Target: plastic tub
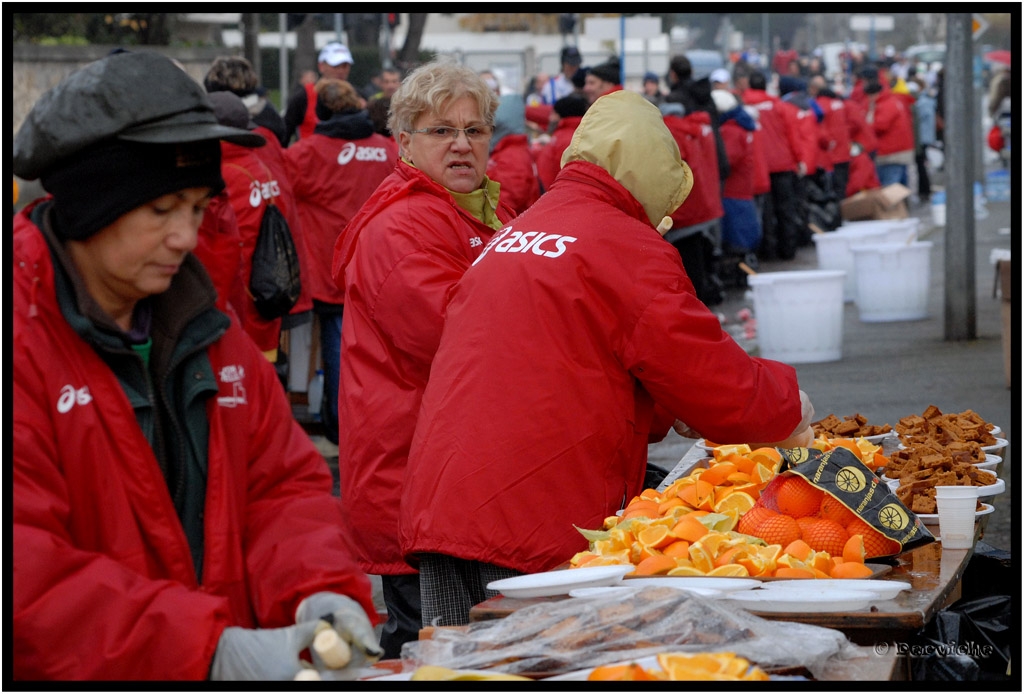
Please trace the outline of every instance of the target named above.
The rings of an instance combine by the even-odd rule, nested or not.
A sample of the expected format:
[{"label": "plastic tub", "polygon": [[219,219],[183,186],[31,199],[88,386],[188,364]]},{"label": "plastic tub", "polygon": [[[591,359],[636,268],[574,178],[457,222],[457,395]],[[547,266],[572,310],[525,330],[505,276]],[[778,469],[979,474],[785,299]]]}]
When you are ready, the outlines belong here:
[{"label": "plastic tub", "polygon": [[792,364],[836,361],[842,358],[843,298],[843,287],[845,272],[840,270],[807,270],[759,273],[748,277],[747,281],[752,290],[760,356]]},{"label": "plastic tub", "polygon": [[917,241],[910,243],[860,243],[851,246],[856,276],[856,302],[861,322],[881,322],[919,320],[928,317],[928,303],[930,284],[930,257],[933,244],[928,241]]},{"label": "plastic tub", "polygon": [[916,224],[895,226],[880,224],[883,220],[872,220],[868,225],[841,227],[835,231],[811,235],[816,247],[819,270],[840,270],[846,273],[843,289],[843,301],[854,301],[856,293],[855,269],[850,248],[853,243],[873,242],[904,241],[916,234]]},{"label": "plastic tub", "polygon": [[844,222],[835,232],[861,231],[890,232],[885,239],[889,241],[905,241],[910,233],[916,234],[920,226],[920,220],[915,217],[901,219],[862,220],[858,221]]}]

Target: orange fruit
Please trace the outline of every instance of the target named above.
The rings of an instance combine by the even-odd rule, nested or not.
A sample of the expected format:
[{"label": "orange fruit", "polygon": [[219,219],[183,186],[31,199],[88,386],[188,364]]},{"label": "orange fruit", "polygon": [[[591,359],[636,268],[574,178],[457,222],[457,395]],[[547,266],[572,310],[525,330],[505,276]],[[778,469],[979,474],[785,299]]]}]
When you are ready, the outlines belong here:
[{"label": "orange fruit", "polygon": [[570,561],[570,566],[576,567],[577,566],[581,566],[595,559],[600,555],[590,551],[583,551],[575,554]]},{"label": "orange fruit", "polygon": [[817,552],[813,554],[808,562],[809,567],[820,577],[829,577],[830,573],[834,566],[831,556],[826,552]]},{"label": "orange fruit", "polygon": [[833,568],[831,574],[831,578],[867,578],[873,574],[873,570],[862,563],[850,561],[844,561]]},{"label": "orange fruit", "polygon": [[823,495],[818,516],[834,521],[845,527],[858,517],[851,511],[839,500],[831,495],[827,493]]},{"label": "orange fruit", "polygon": [[802,561],[807,561],[808,557],[813,553],[813,548],[800,538],[791,542],[783,548],[783,553],[794,557]]},{"label": "orange fruit", "polygon": [[708,528],[690,513],[681,519],[672,529],[672,535],[679,539],[685,540],[691,543],[698,541],[709,532]]},{"label": "orange fruit", "polygon": [[796,520],[801,532],[801,538],[803,538],[807,528],[810,524],[816,520],[818,520],[817,516],[807,516],[805,517],[797,518]]},{"label": "orange fruit", "polygon": [[851,562],[864,563],[866,554],[863,536],[859,534],[855,534],[850,537],[844,546],[842,556],[844,562]]},{"label": "orange fruit", "polygon": [[687,540],[676,540],[665,547],[662,551],[663,555],[675,558],[688,558],[689,556],[688,551],[690,544]]},{"label": "orange fruit", "polygon": [[757,524],[752,534],[763,539],[769,544],[779,544],[784,547],[795,540],[800,539],[800,529],[794,518],[781,514],[775,514],[764,519]]},{"label": "orange fruit", "polygon": [[736,466],[729,462],[720,462],[711,466],[700,475],[699,480],[706,483],[714,486],[718,486],[724,483],[730,474],[737,472]]},{"label": "orange fruit", "polygon": [[646,488],[640,493],[639,498],[643,499],[647,499],[655,502],[660,503],[662,499],[656,489]]},{"label": "orange fruit", "polygon": [[730,510],[735,510],[738,517],[741,517],[755,506],[756,500],[748,494],[741,492],[735,492],[727,495],[715,504],[714,509],[715,513],[726,513]]},{"label": "orange fruit", "polygon": [[726,550],[720,554],[714,559],[713,563],[715,567],[720,567],[727,564],[737,563],[739,558],[746,555],[748,551],[746,546],[735,546]]},{"label": "orange fruit", "polygon": [[706,574],[710,577],[748,577],[750,574],[746,567],[737,563],[727,563],[717,566]]},{"label": "orange fruit", "polygon": [[807,525],[802,535],[803,539],[816,551],[823,551],[835,556],[842,556],[845,544],[849,538],[847,530],[841,525],[834,521],[826,519],[816,519]]},{"label": "orange fruit", "polygon": [[755,507],[741,516],[736,527],[737,532],[749,535],[755,535],[754,531],[758,523],[764,519],[771,516],[776,515],[776,512],[763,506],[755,506]]},{"label": "orange fruit", "polygon": [[781,578],[810,579],[816,578],[816,576],[812,570],[801,568],[789,567],[785,566],[781,566],[776,569],[774,576]]},{"label": "orange fruit", "polygon": [[595,667],[586,678],[590,681],[641,681],[654,680],[658,679],[637,663],[628,663],[630,664],[610,665],[603,665]]},{"label": "orange fruit", "polygon": [[784,478],[775,490],[776,494],[776,504],[780,512],[795,518],[816,515],[819,509],[824,492],[812,485],[803,478],[794,474]]},{"label": "orange fruit", "polygon": [[755,463],[760,463],[773,470],[777,470],[782,462],[782,455],[776,448],[770,447],[762,447],[752,451],[747,457]]},{"label": "orange fruit", "polygon": [[689,558],[693,567],[705,573],[710,572],[714,567],[713,556],[699,543],[693,543],[689,549]]},{"label": "orange fruit", "polygon": [[640,531],[636,536],[637,540],[643,547],[656,549],[660,549],[674,542],[677,538],[671,534],[671,531],[663,525],[651,525]]},{"label": "orange fruit", "polygon": [[658,512],[659,516],[664,516],[675,507],[684,505],[684,502],[677,496],[670,498],[660,504],[658,508]]},{"label": "orange fruit", "polygon": [[751,480],[764,483],[771,481],[776,475],[775,470],[761,463],[755,462],[753,470],[751,472]]},{"label": "orange fruit", "polygon": [[662,554],[653,554],[639,562],[631,575],[644,576],[665,574],[670,570],[678,566],[676,559]]},{"label": "orange fruit", "polygon": [[870,559],[876,557],[888,556],[898,554],[902,548],[900,543],[885,536],[860,518],[857,518],[847,526],[847,530],[850,535],[859,534],[863,536],[865,549],[865,559]]}]

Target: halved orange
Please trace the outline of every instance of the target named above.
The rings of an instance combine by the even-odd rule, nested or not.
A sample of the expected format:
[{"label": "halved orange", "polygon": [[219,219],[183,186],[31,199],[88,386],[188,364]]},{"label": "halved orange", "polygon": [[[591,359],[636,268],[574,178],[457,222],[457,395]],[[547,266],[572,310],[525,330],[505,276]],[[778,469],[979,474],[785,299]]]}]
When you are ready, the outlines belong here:
[{"label": "halved orange", "polygon": [[676,540],[665,547],[662,551],[665,556],[669,556],[675,558],[684,558],[688,559],[689,556],[688,551],[690,544],[687,540]]},{"label": "halved orange", "polygon": [[844,562],[850,562],[865,563],[866,557],[866,553],[863,536],[859,534],[851,535],[845,544],[843,549],[842,556]]},{"label": "halved orange", "polygon": [[675,558],[669,557],[662,554],[654,554],[644,559],[637,564],[636,569],[629,575],[635,575],[640,576],[665,574],[670,570],[676,568],[678,565]]},{"label": "halved orange", "polygon": [[673,527],[672,534],[676,537],[692,543],[696,542],[709,532],[708,528],[702,523],[692,513],[682,517],[680,521]]},{"label": "halved orange", "polygon": [[637,542],[646,548],[660,549],[674,542],[677,538],[673,535],[669,529],[662,525],[651,525],[640,531],[636,536]]},{"label": "halved orange", "polygon": [[871,568],[862,563],[851,561],[844,561],[833,568],[830,574],[832,578],[865,578],[869,577],[874,573]]},{"label": "halved orange", "polygon": [[700,481],[716,486],[723,484],[730,475],[737,472],[737,468],[734,463],[726,462],[719,462],[711,466],[699,477]]},{"label": "halved orange", "polygon": [[789,543],[784,548],[782,552],[805,562],[813,553],[813,548],[800,538]]},{"label": "halved orange", "polygon": [[748,569],[743,565],[736,563],[728,563],[717,566],[707,573],[708,576],[719,577],[746,577],[750,575]]},{"label": "halved orange", "polygon": [[781,578],[806,579],[814,579],[816,577],[813,571],[808,569],[783,566],[781,566],[776,569],[774,576]]}]

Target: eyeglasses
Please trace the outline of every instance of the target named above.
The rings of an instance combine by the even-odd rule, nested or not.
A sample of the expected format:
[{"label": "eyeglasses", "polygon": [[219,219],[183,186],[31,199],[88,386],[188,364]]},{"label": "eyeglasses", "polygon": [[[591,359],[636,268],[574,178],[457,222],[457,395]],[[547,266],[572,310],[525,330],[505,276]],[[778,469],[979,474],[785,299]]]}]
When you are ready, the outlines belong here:
[{"label": "eyeglasses", "polygon": [[459,133],[464,133],[468,141],[472,143],[479,143],[487,140],[491,137],[493,130],[492,126],[481,125],[464,128],[456,128],[448,126],[435,126],[414,130],[407,131],[412,134],[424,134],[434,141],[440,142],[457,140]]}]

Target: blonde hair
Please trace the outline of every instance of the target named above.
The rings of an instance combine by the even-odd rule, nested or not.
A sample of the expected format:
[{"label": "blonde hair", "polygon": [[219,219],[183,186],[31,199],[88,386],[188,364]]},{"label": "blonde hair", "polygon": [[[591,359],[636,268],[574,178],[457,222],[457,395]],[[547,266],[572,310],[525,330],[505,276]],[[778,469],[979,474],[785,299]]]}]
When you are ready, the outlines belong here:
[{"label": "blonde hair", "polygon": [[391,105],[387,125],[396,138],[401,131],[409,131],[420,116],[426,112],[442,113],[447,105],[465,96],[473,97],[478,106],[481,117],[486,125],[493,126],[499,98],[476,71],[455,62],[450,58],[439,58],[416,69],[407,76],[391,99]]},{"label": "blonde hair", "polygon": [[353,86],[347,81],[334,78],[321,78],[316,83],[314,89],[317,95],[317,102],[330,112],[337,113],[349,108],[356,109],[361,108],[361,99]]}]

